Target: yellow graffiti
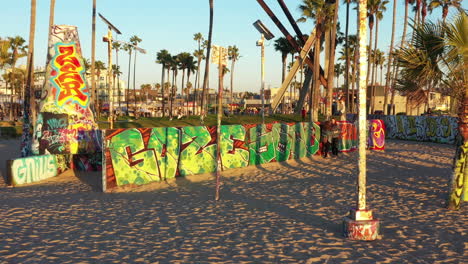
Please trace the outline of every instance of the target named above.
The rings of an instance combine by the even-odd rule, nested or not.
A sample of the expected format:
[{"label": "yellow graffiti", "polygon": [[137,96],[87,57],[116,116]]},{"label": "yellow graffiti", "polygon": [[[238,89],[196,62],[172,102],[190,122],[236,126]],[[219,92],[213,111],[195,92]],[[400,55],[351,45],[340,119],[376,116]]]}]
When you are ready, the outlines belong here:
[{"label": "yellow graffiti", "polygon": [[79,56],[76,52],[76,44],[60,44],[62,43],[56,45],[56,51],[57,53],[53,60],[52,65],[55,71],[55,75],[51,78],[58,89],[56,96],[57,105],[61,107],[69,101],[75,102],[84,107],[87,106],[89,99],[88,91],[82,73],[84,69],[79,59]]},{"label": "yellow graffiti", "polygon": [[465,142],[464,145],[460,146],[457,151],[455,158],[455,164],[450,189],[448,205],[449,209],[454,209],[458,210],[460,207],[461,200],[464,189],[468,189],[464,185],[464,177],[468,177],[466,167],[467,163],[468,147],[468,142]]}]

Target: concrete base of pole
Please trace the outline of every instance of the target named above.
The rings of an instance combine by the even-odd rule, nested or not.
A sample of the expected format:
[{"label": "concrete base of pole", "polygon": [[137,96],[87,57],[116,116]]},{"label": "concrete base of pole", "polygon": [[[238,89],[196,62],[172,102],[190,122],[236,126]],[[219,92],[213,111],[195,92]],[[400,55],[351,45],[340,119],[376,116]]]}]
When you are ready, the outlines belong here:
[{"label": "concrete base of pole", "polygon": [[381,238],[380,231],[380,221],[373,218],[372,210],[365,209],[363,210],[358,210],[354,208],[350,210],[350,215],[343,218],[343,232],[344,236],[352,240],[372,241]]}]

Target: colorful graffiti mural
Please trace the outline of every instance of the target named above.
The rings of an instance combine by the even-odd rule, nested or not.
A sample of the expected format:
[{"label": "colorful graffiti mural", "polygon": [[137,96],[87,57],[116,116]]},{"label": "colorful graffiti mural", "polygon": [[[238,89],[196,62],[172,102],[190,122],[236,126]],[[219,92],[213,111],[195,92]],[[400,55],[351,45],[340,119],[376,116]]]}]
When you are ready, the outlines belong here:
[{"label": "colorful graffiti mural", "polygon": [[42,96],[39,107],[39,111],[33,135],[32,154],[72,154],[102,152],[100,136],[90,106],[90,95],[85,76],[85,71],[78,34],[77,28],[73,26],[61,26],[53,25],[52,33],[49,37],[48,63],[46,71],[46,82],[42,90]]},{"label": "colorful graffiti mural", "polygon": [[[195,127],[138,128],[105,130],[104,147],[104,157],[105,163],[103,169],[106,186],[110,189],[120,185],[133,184],[138,185],[172,178],[179,176],[191,175],[214,172],[216,168],[216,156],[217,143],[216,127],[199,126]],[[231,125],[221,126],[220,156],[222,169],[236,168],[292,159],[297,159],[316,154],[319,150],[320,134],[320,129],[317,124],[301,123],[274,123],[262,125]],[[357,143],[357,132],[355,126],[348,122],[340,122],[341,136],[340,151],[346,151],[355,150]]]},{"label": "colorful graffiti mural", "polygon": [[405,116],[401,115],[393,116],[371,116],[368,118],[373,118],[375,117],[384,121],[385,129],[387,138],[394,139],[421,141],[426,141],[438,143],[455,144],[458,133],[458,120],[456,117],[442,116]]},{"label": "colorful graffiti mural", "polygon": [[64,155],[43,155],[39,156],[34,156],[12,160],[9,167],[8,180],[13,186],[29,183],[31,183],[50,178],[56,176],[64,171],[69,168],[68,158]]},{"label": "colorful graffiti mural", "polygon": [[384,150],[385,148],[385,125],[383,121],[379,119],[368,120],[369,135],[368,138],[368,149],[377,150]]},{"label": "colorful graffiti mural", "polygon": [[468,201],[468,182],[467,163],[468,155],[468,141],[458,147],[454,159],[454,171],[451,179],[448,204],[451,209],[459,209],[460,207],[461,201]]}]

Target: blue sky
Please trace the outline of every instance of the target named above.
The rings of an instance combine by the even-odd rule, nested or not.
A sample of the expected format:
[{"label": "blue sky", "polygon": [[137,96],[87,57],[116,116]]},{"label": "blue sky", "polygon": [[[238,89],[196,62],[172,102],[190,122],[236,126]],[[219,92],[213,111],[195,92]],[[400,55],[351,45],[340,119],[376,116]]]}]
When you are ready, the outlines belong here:
[{"label": "blue sky", "polygon": [[[193,52],[197,46],[193,38],[194,33],[200,32],[207,38],[208,34],[209,12],[208,0],[175,0],[171,1],[153,0],[124,1],[120,0],[97,0],[97,11],[107,18],[123,33],[117,38],[126,42],[133,34],[144,40],[139,45],[147,51],[147,55],[137,55],[137,88],[140,84],[161,82],[161,66],[155,63],[156,52],[164,48],[174,55],[181,52]],[[254,44],[261,36],[251,24],[259,18],[277,38],[283,35],[255,0],[214,0],[214,17],[213,44],[224,46],[235,45],[239,48],[241,57],[235,68],[234,91],[258,91],[260,87],[260,49]],[[63,24],[74,25],[78,27],[84,58],[91,58],[91,16],[92,0],[56,0],[55,24]],[[0,12],[1,21],[0,28],[0,37],[19,35],[26,39],[28,38],[30,5],[30,0],[14,0],[2,5]],[[49,1],[38,0],[37,6],[35,66],[43,66],[45,62],[47,41],[47,29],[49,14]],[[273,41],[266,43],[266,87],[277,87],[281,85],[281,55],[274,51]],[[393,1],[390,1],[383,19],[380,24],[379,48],[387,52],[390,43]],[[107,62],[107,46],[100,40],[107,30],[104,23],[97,18],[97,59]],[[276,0],[264,0],[292,34],[292,30]],[[404,1],[400,0],[397,6],[397,40],[401,38],[404,16]],[[127,80],[128,55],[121,52],[119,56],[123,80]],[[298,6],[302,0],[285,0],[294,17],[299,18]],[[216,66],[211,64],[210,88],[217,87]],[[356,11],[351,9],[350,35],[355,33]],[[313,27],[312,22],[298,24],[304,33],[310,33]],[[345,4],[340,7],[339,17],[344,32],[345,18]],[[438,20],[441,16],[441,10],[435,10],[428,18]],[[467,0],[463,2],[463,7],[468,8]],[[454,14],[456,10],[450,10],[449,17]],[[230,84],[227,76],[225,86]]]}]

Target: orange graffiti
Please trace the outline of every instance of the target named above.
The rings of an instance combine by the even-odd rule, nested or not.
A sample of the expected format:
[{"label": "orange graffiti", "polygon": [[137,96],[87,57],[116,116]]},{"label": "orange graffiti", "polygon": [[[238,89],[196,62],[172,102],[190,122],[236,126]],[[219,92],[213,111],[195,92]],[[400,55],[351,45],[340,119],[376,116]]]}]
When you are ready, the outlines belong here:
[{"label": "orange graffiti", "polygon": [[57,44],[56,49],[57,54],[54,58],[52,65],[56,73],[53,79],[58,89],[56,97],[58,106],[62,106],[69,101],[76,102],[85,108],[88,104],[89,98],[88,89],[87,89],[82,73],[84,69],[78,58],[80,56],[76,52],[76,45],[74,44]]}]

